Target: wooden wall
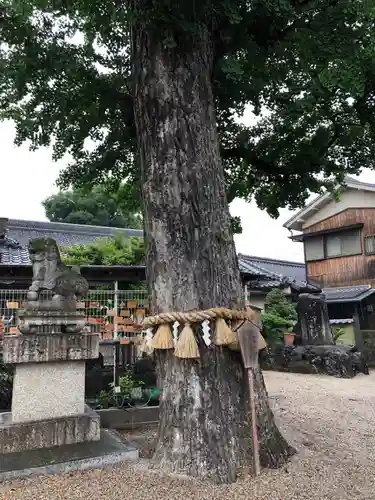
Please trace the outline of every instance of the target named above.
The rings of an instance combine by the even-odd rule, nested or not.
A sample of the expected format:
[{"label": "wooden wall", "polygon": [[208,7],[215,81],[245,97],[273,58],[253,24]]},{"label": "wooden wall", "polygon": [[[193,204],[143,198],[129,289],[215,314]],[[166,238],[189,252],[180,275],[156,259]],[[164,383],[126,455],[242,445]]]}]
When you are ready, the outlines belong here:
[{"label": "wooden wall", "polygon": [[324,286],[342,286],[362,284],[368,284],[375,287],[375,255],[368,256],[364,254],[364,245],[363,240],[365,236],[375,235],[375,208],[352,208],[342,212],[319,222],[304,229],[305,233],[334,229],[359,223],[365,224],[361,230],[362,255],[326,259],[307,263],[307,272],[309,279],[319,281]]}]

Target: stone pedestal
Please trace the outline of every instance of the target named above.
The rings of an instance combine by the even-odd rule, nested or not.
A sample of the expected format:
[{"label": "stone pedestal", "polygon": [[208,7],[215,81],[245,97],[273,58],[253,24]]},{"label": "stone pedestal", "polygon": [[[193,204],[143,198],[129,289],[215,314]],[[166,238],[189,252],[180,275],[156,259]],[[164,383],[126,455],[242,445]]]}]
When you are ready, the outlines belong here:
[{"label": "stone pedestal", "polygon": [[100,439],[100,424],[98,415],[85,406],[85,360],[99,357],[99,334],[40,333],[4,337],[3,348],[4,363],[16,365],[13,387],[12,412],[4,415],[0,427],[0,453],[9,453],[68,444],[74,444],[86,441],[95,441]]},{"label": "stone pedestal", "polygon": [[47,308],[48,304],[40,303],[36,303],[36,307],[40,309],[35,309],[29,305],[27,309],[23,312],[18,314],[18,327],[20,331],[25,334],[36,334],[53,332],[54,334],[63,333],[80,333],[85,325],[86,321],[84,314],[76,311],[64,311]]},{"label": "stone pedestal", "polygon": [[90,408],[86,406],[83,413],[67,416],[48,419],[30,420],[22,422],[14,422],[12,418],[12,413],[8,413],[2,414],[2,423],[0,423],[0,454],[16,453],[58,446],[71,445],[93,441],[98,441],[100,438],[100,416]]},{"label": "stone pedestal", "polygon": [[67,334],[57,333],[41,334],[30,335],[5,336],[4,339],[3,355],[4,363],[9,364],[49,363],[59,361],[83,361],[91,359],[95,359],[99,357],[99,334],[93,333]]},{"label": "stone pedestal", "polygon": [[17,365],[13,385],[12,412],[12,422],[19,422],[71,416],[77,414],[83,414],[85,406],[85,361],[72,361],[68,362],[36,363]]}]

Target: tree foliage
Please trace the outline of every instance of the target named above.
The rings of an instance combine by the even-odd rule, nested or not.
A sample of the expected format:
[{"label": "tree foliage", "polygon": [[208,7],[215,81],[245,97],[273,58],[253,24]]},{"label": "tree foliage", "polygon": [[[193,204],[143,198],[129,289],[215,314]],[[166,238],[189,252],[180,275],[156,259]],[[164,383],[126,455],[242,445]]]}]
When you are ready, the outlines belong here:
[{"label": "tree foliage", "polygon": [[115,265],[139,265],[144,263],[144,241],[140,238],[131,238],[127,240],[121,235],[114,236],[116,237],[98,239],[89,244],[79,244],[62,250],[62,258],[65,264],[70,265],[104,265],[108,266]]},{"label": "tree foliage", "polygon": [[[196,2],[145,1],[122,2],[75,0],[68,2],[45,0],[8,0],[1,10],[0,36],[3,43],[0,49],[0,112],[2,117],[14,120],[17,127],[17,144],[30,140],[32,149],[52,144],[56,161],[69,152],[72,161],[59,177],[59,185],[64,189],[109,181],[115,184],[125,179],[130,201],[139,200],[139,174],[133,110],[132,64],[129,37],[129,21],[137,15],[150,29],[157,28],[167,47],[182,46],[186,36],[194,36],[194,29],[203,23],[211,29],[215,52],[212,80],[217,110],[217,120],[229,202],[238,196],[247,200],[254,197],[260,207],[277,217],[279,207],[297,208],[305,202],[309,191],[319,192],[324,187],[332,188],[334,180],[342,181],[345,174],[356,174],[364,167],[373,167],[375,155],[375,115],[374,0],[215,0]],[[237,118],[249,104],[259,120],[251,126],[239,125]],[[266,107],[268,114],[260,114]]]},{"label": "tree foliage", "polygon": [[126,198],[126,193],[127,186],[121,184],[120,188],[113,192],[110,187],[99,185],[101,186],[95,186],[89,190],[80,188],[67,191],[62,191],[49,197],[43,201],[43,204],[47,218],[51,221],[79,224],[86,224],[102,226],[132,228],[142,228],[143,224],[139,205],[135,199],[132,205],[133,212],[129,213],[130,200]]}]

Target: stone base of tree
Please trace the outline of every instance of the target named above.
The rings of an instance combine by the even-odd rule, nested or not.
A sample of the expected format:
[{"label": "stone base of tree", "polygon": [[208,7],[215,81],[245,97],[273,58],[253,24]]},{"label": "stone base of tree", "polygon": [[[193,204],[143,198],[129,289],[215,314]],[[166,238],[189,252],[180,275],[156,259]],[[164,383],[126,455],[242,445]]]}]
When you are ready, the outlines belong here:
[{"label": "stone base of tree", "polygon": [[356,347],[339,345],[281,345],[260,354],[260,362],[262,369],[268,370],[285,371],[299,373],[324,374],[337,377],[347,378],[351,378],[360,373],[369,374],[368,366],[362,354],[358,351]]}]

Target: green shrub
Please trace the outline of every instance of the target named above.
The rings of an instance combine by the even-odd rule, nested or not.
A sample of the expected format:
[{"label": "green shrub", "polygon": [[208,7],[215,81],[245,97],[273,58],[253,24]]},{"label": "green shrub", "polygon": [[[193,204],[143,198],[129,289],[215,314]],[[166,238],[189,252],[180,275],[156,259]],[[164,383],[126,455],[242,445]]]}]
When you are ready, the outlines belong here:
[{"label": "green shrub", "polygon": [[282,291],[278,289],[272,289],[267,295],[265,301],[265,309],[261,314],[264,336],[269,346],[283,341],[283,335],[292,329],[296,323],[298,318],[295,305],[291,302],[290,302]]}]

